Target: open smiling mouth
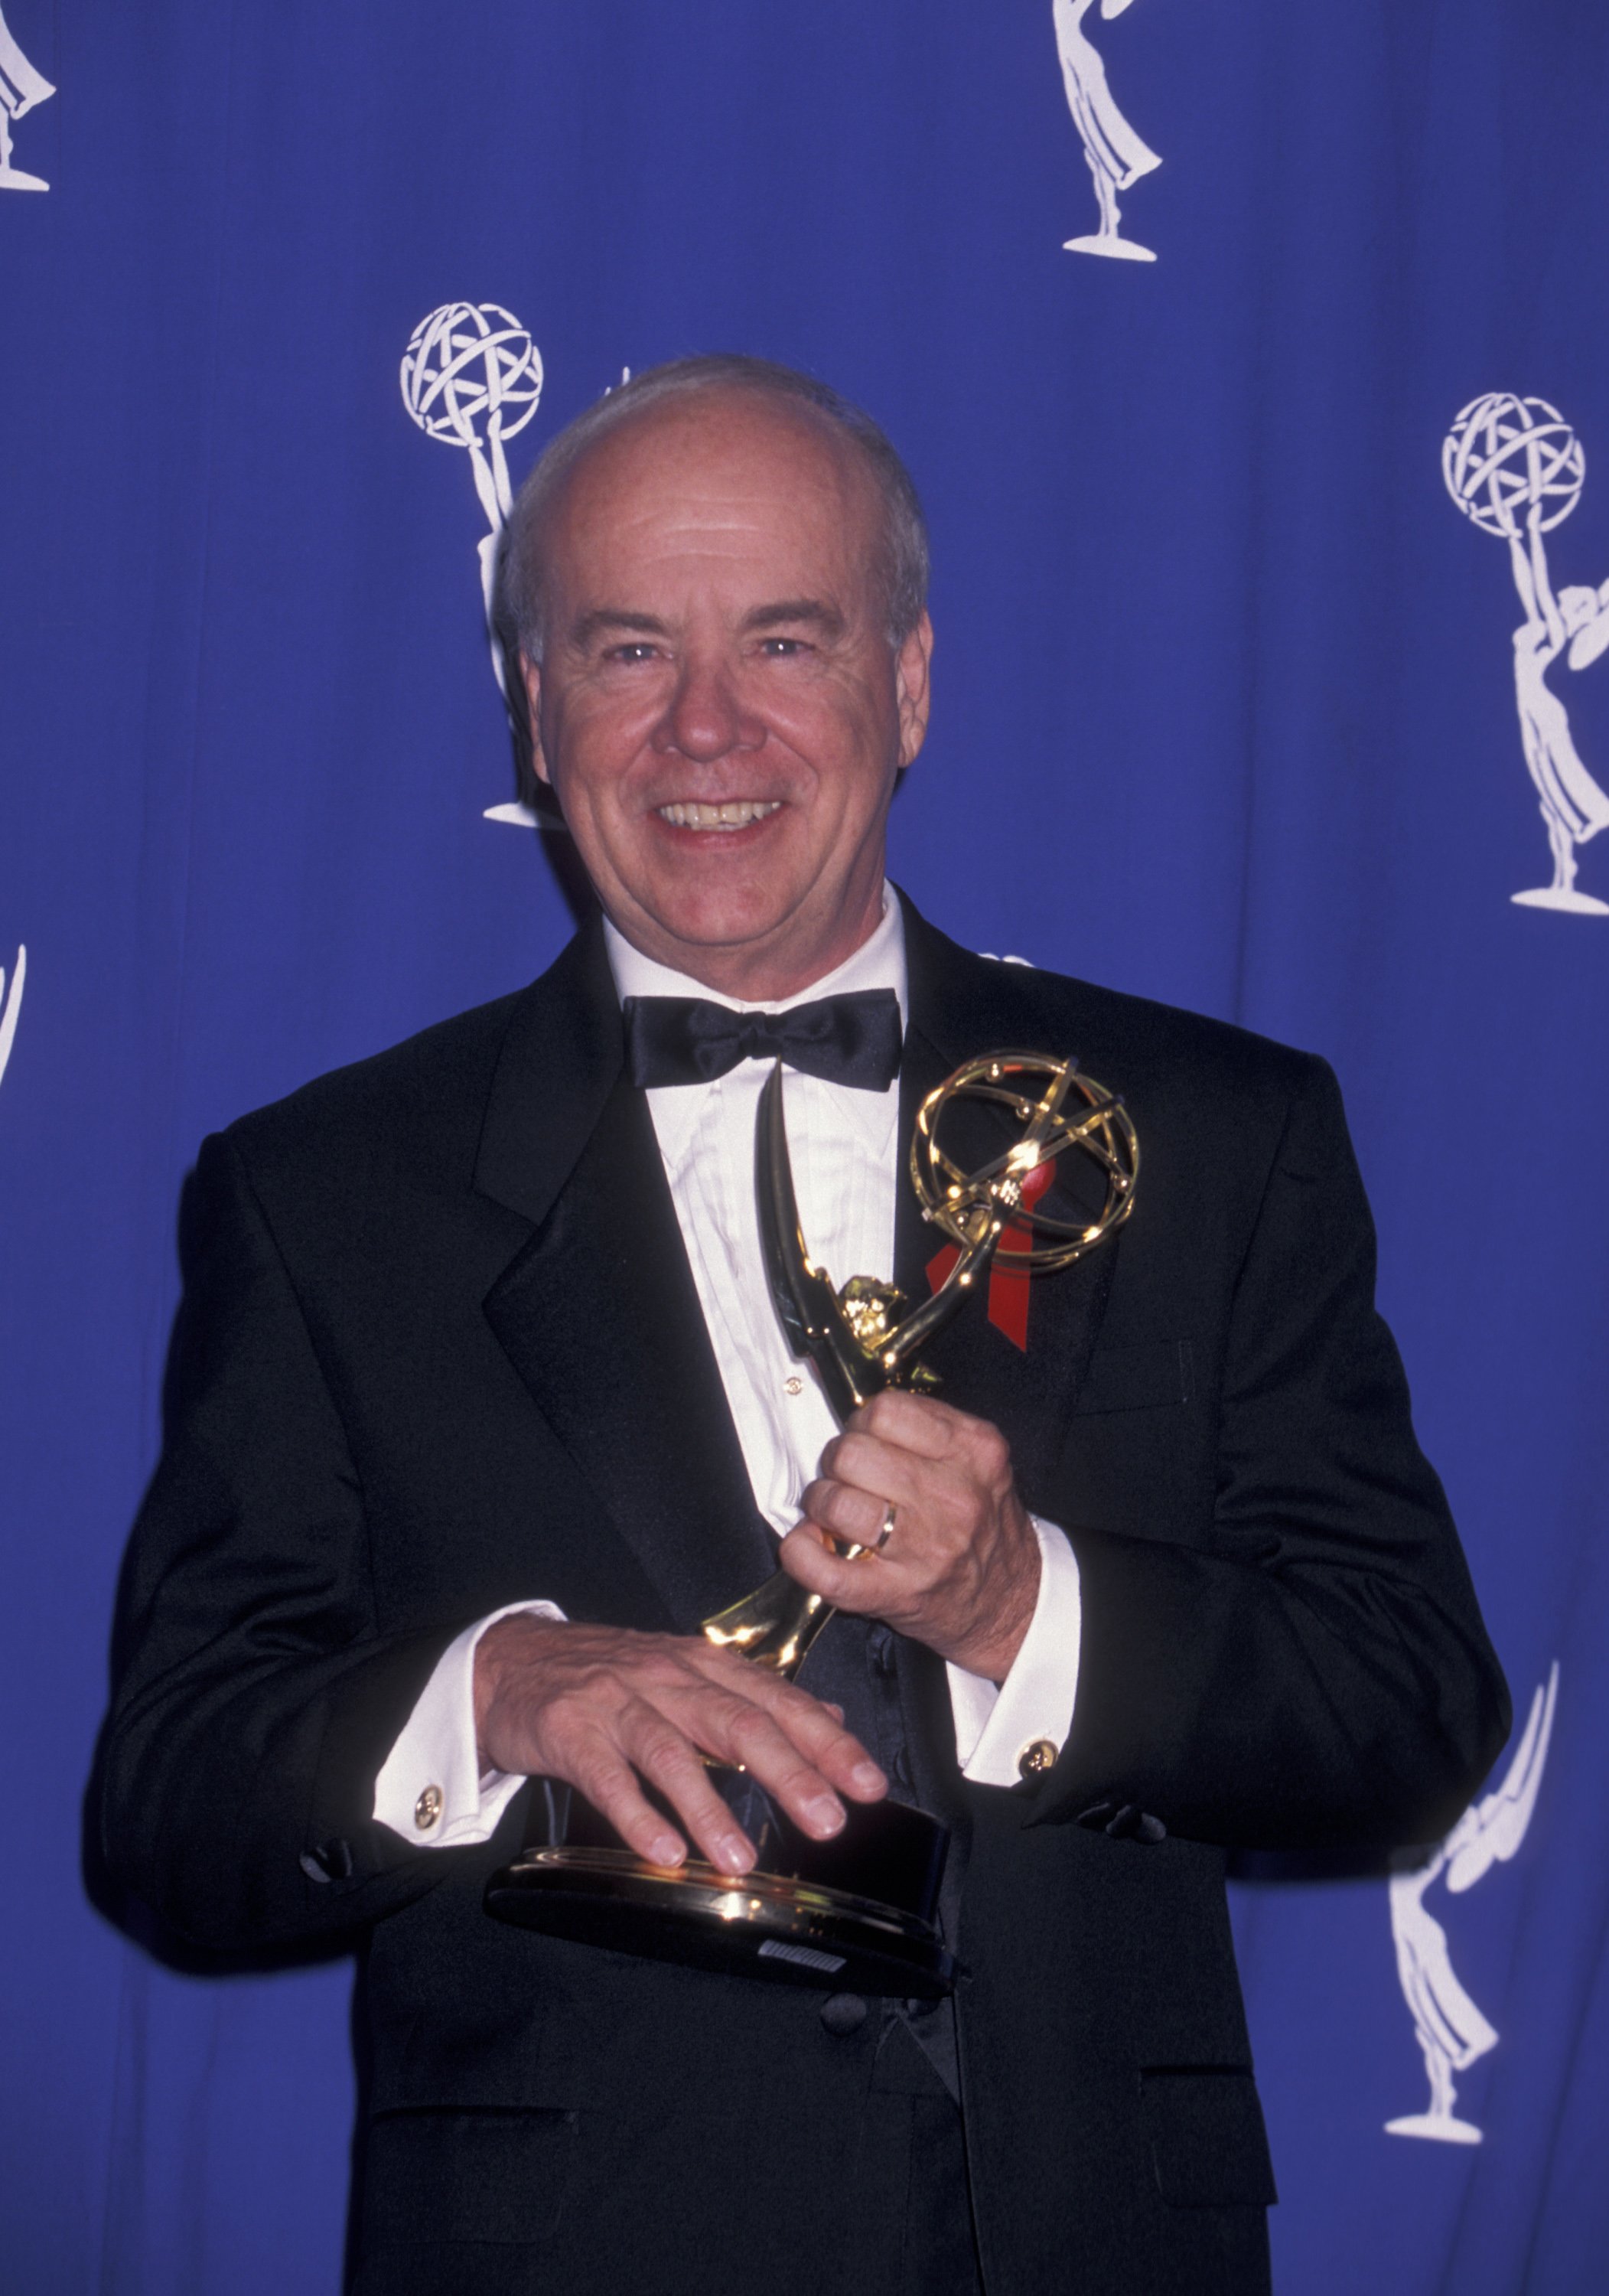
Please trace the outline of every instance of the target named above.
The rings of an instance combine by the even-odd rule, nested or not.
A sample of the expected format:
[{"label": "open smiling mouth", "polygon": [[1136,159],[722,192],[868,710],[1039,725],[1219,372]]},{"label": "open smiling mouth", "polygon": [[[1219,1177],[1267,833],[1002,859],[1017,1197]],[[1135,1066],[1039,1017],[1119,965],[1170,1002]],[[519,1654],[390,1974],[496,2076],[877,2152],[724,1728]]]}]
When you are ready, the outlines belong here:
[{"label": "open smiling mouth", "polygon": [[671,802],[657,808],[659,817],[674,827],[703,831],[736,831],[765,818],[780,808],[781,800],[734,800],[717,804],[686,801]]}]

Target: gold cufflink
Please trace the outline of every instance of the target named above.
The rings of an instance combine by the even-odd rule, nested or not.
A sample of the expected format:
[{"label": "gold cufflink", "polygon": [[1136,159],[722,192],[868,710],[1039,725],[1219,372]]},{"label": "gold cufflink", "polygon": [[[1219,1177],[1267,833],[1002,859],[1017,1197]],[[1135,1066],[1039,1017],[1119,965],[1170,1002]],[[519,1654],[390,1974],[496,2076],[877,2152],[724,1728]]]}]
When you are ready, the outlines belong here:
[{"label": "gold cufflink", "polygon": [[1030,1781],[1042,1776],[1050,1770],[1058,1758],[1058,1749],[1055,1742],[1046,1738],[1039,1738],[1025,1745],[1018,1755],[1017,1765],[1019,1777],[1025,1781]]},{"label": "gold cufflink", "polygon": [[439,1785],[429,1784],[423,1789],[417,1799],[413,1813],[414,1824],[420,1831],[429,1831],[437,1823],[442,1812],[444,1798]]}]

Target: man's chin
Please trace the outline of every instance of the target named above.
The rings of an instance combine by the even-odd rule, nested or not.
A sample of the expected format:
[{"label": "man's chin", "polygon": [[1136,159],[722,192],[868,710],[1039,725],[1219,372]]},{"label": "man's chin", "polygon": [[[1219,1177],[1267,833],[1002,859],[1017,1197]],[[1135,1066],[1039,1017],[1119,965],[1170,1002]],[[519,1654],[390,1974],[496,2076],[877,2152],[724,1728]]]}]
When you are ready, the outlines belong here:
[{"label": "man's chin", "polygon": [[692,848],[640,873],[634,883],[620,875],[621,890],[627,896],[626,913],[617,919],[630,938],[639,938],[632,922],[687,950],[734,951],[749,946],[763,947],[785,938],[808,898],[809,880],[776,867],[777,854],[709,853],[714,837],[688,841]]},{"label": "man's chin", "polygon": [[[747,1000],[765,1001],[786,992],[780,981],[814,979],[837,963],[863,932],[864,897],[829,871],[823,877],[820,855],[801,838],[755,840],[747,830],[737,833],[747,849],[710,850],[720,833],[662,843],[657,837],[615,853],[630,865],[608,867],[600,885],[609,914],[622,933],[646,955]],[[772,821],[785,824],[792,809],[786,807]]]},{"label": "man's chin", "polygon": [[[642,910],[643,928],[685,955],[706,951],[712,955],[768,949],[787,939],[795,916],[795,905],[772,898],[749,900],[728,898],[717,901],[665,900]],[[629,937],[635,937],[629,923],[623,926]]]}]

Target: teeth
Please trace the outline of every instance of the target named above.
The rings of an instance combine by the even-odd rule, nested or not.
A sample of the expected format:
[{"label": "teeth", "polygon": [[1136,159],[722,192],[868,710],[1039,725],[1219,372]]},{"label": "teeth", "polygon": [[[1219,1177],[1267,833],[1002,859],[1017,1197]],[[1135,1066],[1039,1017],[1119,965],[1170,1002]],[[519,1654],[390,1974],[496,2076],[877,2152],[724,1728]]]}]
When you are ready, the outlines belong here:
[{"label": "teeth", "polygon": [[672,825],[705,830],[731,830],[745,826],[780,809],[780,801],[736,800],[715,805],[696,802],[673,802],[658,808],[660,816]]}]

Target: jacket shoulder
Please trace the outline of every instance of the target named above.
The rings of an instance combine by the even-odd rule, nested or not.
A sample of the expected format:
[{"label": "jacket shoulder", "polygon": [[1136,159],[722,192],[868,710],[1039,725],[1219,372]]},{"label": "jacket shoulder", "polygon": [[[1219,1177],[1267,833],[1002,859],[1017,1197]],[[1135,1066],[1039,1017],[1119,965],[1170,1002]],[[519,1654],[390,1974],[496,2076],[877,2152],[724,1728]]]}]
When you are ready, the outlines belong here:
[{"label": "jacket shoulder", "polygon": [[324,1073],[278,1101],[246,1114],[227,1128],[223,1138],[259,1181],[314,1169],[393,1165],[416,1165],[423,1147],[455,1163],[473,1155],[491,1079],[507,1034],[535,992],[531,986],[441,1021],[376,1054]]},{"label": "jacket shoulder", "polygon": [[1230,1022],[1064,973],[969,952],[922,920],[914,937],[920,975],[935,1013],[952,1033],[989,1029],[989,1041],[1006,1046],[1015,1027],[1025,1044],[1073,1056],[1104,1084],[1124,1094],[1159,1087],[1281,1101],[1331,1081],[1322,1059]]},{"label": "jacket shoulder", "polygon": [[1035,970],[1030,977],[1047,1017],[1063,1017],[1082,1044],[1080,1059],[1093,1061],[1095,1047],[1155,1070],[1184,1071],[1226,1089],[1289,1094],[1328,1072],[1321,1057],[1210,1015],[1066,975]]}]

